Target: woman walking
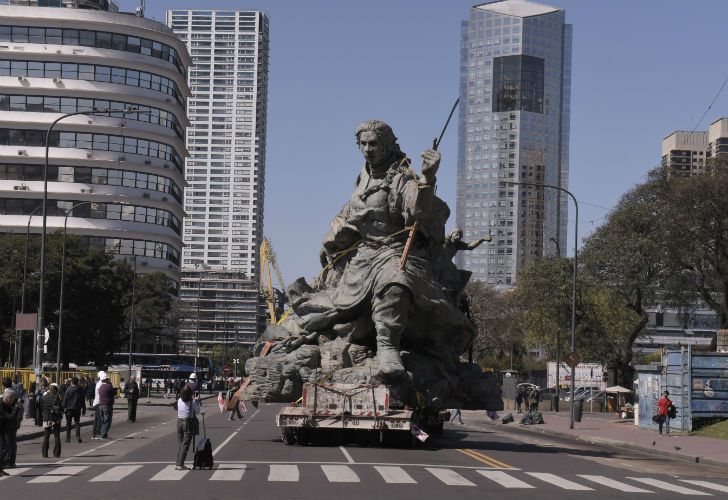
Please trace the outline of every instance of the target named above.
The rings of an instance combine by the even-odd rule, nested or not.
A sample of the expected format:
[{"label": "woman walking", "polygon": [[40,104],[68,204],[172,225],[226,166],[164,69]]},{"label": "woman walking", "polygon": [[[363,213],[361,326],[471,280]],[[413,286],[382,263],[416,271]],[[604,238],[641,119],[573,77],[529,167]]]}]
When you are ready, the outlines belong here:
[{"label": "woman walking", "polygon": [[42,416],[44,431],[44,438],[42,448],[42,457],[48,458],[49,441],[51,432],[54,434],[54,442],[53,457],[60,457],[61,453],[61,443],[60,436],[62,415],[61,408],[61,401],[59,395],[59,386],[55,383],[51,383],[48,391],[42,396],[41,400]]},{"label": "woman walking", "polygon": [[176,470],[189,470],[184,464],[193,436],[199,434],[199,423],[197,416],[201,411],[200,396],[193,396],[193,392],[190,387],[186,386],[182,388],[177,404],[178,418],[177,425],[178,445],[179,443],[176,465]]},{"label": "woman walking", "polygon": [[663,435],[663,425],[666,429],[665,435],[669,435],[670,427],[670,415],[668,410],[672,406],[672,402],[669,398],[669,393],[666,389],[663,394],[662,398],[658,402],[658,409],[657,414],[659,430],[659,435]]}]

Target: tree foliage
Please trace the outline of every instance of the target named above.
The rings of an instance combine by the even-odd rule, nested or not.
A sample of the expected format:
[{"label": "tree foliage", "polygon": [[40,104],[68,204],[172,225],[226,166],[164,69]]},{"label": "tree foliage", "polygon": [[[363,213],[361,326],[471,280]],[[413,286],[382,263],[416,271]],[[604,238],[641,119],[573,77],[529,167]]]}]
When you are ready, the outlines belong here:
[{"label": "tree foliage", "polygon": [[[134,271],[126,262],[116,260],[102,249],[85,247],[79,237],[67,236],[64,276],[64,302],[62,308],[60,303],[62,249],[62,235],[57,233],[48,235],[46,252],[45,321],[50,333],[46,361],[55,361],[60,315],[62,309],[62,355],[65,363],[106,365],[109,354],[119,350],[128,340],[132,286]],[[20,310],[26,240],[25,235],[4,234],[0,236],[0,260],[4,263],[0,267],[0,329],[4,334],[2,361],[9,360],[9,340],[13,332],[15,312]],[[169,282],[163,273],[153,273],[137,277],[135,296],[135,323],[141,340],[162,328],[175,328],[175,300],[170,294]],[[38,307],[39,285],[40,237],[32,236],[28,242],[28,255],[25,294],[25,313],[36,312]],[[23,364],[27,366],[32,356],[32,335],[25,333]]]}]

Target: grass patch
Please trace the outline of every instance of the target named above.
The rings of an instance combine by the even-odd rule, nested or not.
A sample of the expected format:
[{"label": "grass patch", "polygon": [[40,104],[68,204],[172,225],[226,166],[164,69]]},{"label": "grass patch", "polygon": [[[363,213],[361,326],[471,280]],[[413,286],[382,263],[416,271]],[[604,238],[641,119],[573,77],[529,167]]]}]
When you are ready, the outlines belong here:
[{"label": "grass patch", "polygon": [[705,437],[723,439],[728,440],[728,420],[723,420],[703,426],[699,429],[690,434]]}]

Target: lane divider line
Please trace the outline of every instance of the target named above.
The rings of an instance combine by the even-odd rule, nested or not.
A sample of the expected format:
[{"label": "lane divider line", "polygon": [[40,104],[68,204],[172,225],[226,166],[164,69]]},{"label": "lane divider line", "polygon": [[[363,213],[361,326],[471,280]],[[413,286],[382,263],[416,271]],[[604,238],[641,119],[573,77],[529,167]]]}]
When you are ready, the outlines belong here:
[{"label": "lane divider line", "polygon": [[[248,420],[238,428],[216,448],[213,450],[212,455],[214,456],[236,436],[240,431],[250,420]],[[249,418],[252,419],[261,409],[257,409],[255,413]]]},{"label": "lane divider line", "polygon": [[339,448],[342,453],[350,464],[354,464],[355,462],[351,456],[348,452],[344,447],[345,446],[339,446]]},{"label": "lane divider line", "polygon": [[492,467],[502,469],[512,469],[513,467],[500,461],[476,451],[471,449],[458,449],[456,450],[474,459]]}]

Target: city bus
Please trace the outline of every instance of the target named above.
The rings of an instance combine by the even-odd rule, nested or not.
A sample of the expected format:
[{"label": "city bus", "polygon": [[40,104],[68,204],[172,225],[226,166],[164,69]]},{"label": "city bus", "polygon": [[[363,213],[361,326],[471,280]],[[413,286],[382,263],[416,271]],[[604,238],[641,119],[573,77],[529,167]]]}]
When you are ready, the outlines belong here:
[{"label": "city bus", "polygon": [[[186,379],[191,373],[195,372],[195,355],[174,354],[132,353],[132,375],[136,376],[138,382],[142,383],[150,379],[156,388],[158,381],[160,386],[164,387],[164,380],[171,380]],[[198,356],[196,372],[201,383],[212,380],[215,376],[216,370],[209,356]],[[128,369],[129,353],[114,353],[111,358],[109,369],[115,369],[123,372]]]}]

